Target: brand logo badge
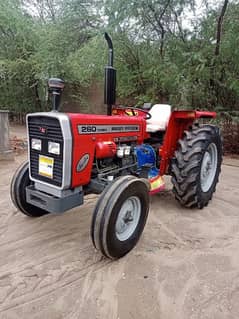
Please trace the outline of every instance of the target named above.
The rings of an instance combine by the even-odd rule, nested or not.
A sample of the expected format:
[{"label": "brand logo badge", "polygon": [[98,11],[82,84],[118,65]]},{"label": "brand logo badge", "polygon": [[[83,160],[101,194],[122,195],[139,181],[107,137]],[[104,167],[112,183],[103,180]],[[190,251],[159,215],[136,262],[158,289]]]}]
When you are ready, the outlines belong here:
[{"label": "brand logo badge", "polygon": [[39,127],[39,129],[40,133],[45,134],[47,133],[47,128],[43,127]]},{"label": "brand logo badge", "polygon": [[82,156],[77,165],[77,172],[80,172],[85,169],[88,163],[90,158],[89,154],[86,154]]}]

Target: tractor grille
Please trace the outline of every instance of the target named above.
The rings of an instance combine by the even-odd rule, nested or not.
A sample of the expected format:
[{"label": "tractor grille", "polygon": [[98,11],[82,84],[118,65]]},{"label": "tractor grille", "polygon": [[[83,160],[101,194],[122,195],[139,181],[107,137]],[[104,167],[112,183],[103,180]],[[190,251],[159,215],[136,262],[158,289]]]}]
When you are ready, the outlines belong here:
[{"label": "tractor grille", "polygon": [[[44,116],[29,116],[28,119],[29,148],[30,160],[30,170],[32,178],[42,181],[46,182],[53,185],[60,186],[62,185],[63,165],[63,153],[64,141],[62,132],[60,124],[58,119],[50,117]],[[41,155],[49,157],[54,158],[53,173],[53,178],[46,177],[39,174],[39,155]],[[55,142],[60,144],[60,155],[56,155],[48,152],[48,142],[50,141]],[[32,138],[36,138],[41,140],[42,146],[41,152],[31,148],[31,142]]]}]

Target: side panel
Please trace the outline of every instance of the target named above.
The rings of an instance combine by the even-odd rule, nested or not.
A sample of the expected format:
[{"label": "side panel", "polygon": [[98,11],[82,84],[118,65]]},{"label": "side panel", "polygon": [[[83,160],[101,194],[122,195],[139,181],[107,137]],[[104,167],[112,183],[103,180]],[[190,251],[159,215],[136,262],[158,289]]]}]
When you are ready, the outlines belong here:
[{"label": "side panel", "polygon": [[[85,185],[89,183],[95,154],[96,143],[102,141],[119,143],[134,142],[137,144],[141,144],[146,136],[146,122],[142,117],[110,116],[86,114],[77,114],[69,113],[68,115],[70,119],[72,128],[73,136],[72,172],[72,180],[71,187],[73,188],[81,185]],[[79,166],[80,161],[84,162],[82,170]]]},{"label": "side panel", "polygon": [[200,118],[213,118],[217,116],[215,112],[191,111],[174,111],[171,115],[168,125],[163,144],[160,150],[161,161],[160,166],[160,175],[164,175],[167,172],[170,159],[174,156],[174,153],[177,147],[178,140],[182,138],[184,131],[188,129],[193,123],[195,119]]}]

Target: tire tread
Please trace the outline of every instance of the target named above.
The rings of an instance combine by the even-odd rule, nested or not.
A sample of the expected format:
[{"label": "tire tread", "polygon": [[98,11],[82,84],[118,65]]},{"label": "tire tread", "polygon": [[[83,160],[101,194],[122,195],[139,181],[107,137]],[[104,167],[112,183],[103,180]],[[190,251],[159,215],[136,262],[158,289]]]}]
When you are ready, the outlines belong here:
[{"label": "tire tread", "polygon": [[[216,185],[218,181],[218,177],[221,169],[222,155],[222,141],[219,129],[215,126],[207,124],[204,125],[194,124],[189,131],[185,131],[183,139],[179,139],[178,148],[175,153],[175,157],[172,163],[171,170],[174,197],[182,204],[187,207],[195,207],[202,208],[207,205],[216,189]],[[199,193],[198,186],[200,174],[200,164],[209,140],[213,137],[219,138],[219,144],[221,148],[218,153],[218,169],[213,184],[213,188],[207,199],[202,198]]]}]

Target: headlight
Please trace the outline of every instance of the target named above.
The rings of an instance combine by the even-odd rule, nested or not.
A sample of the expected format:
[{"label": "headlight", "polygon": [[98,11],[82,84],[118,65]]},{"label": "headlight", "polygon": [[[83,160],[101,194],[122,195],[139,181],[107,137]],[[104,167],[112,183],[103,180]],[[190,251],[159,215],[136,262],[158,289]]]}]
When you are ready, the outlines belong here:
[{"label": "headlight", "polygon": [[60,153],[60,144],[55,142],[50,142],[49,140],[48,145],[48,152],[54,154],[59,155]]},{"label": "headlight", "polygon": [[40,139],[31,139],[31,148],[38,151],[41,151],[42,143]]}]

